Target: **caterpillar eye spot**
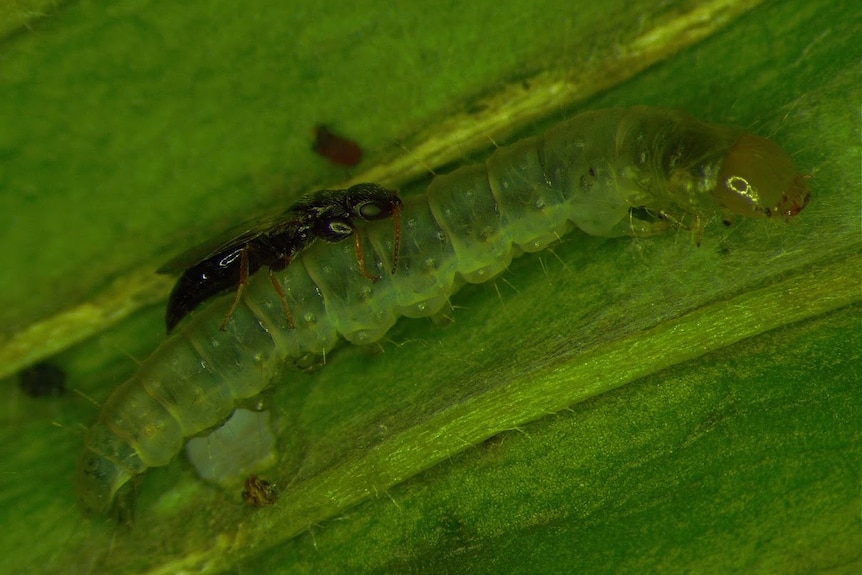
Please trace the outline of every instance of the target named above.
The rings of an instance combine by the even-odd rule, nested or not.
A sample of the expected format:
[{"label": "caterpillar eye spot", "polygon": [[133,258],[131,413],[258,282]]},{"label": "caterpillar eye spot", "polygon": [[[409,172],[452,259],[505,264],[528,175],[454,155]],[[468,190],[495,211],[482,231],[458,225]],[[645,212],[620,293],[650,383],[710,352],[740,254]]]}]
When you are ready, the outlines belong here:
[{"label": "caterpillar eye spot", "polygon": [[729,176],[726,181],[726,186],[733,192],[752,201],[755,205],[758,204],[760,198],[757,192],[746,179],[740,176]]},{"label": "caterpillar eye spot", "polygon": [[[346,190],[324,190],[307,195],[278,216],[229,236],[195,255],[172,291],[166,316],[167,328],[176,330],[105,402],[100,416],[87,435],[75,477],[80,508],[108,514],[126,484],[149,467],[167,465],[190,438],[220,426],[232,412],[270,386],[284,364],[294,363],[302,369],[315,368],[340,339],[366,345],[383,339],[399,317],[430,317],[442,310],[462,282],[486,282],[505,270],[515,255],[547,247],[575,226],[587,234],[602,236],[655,233],[676,227],[690,230],[699,245],[704,223],[722,215],[727,226],[731,216],[797,215],[811,198],[806,177],[798,174],[788,154],[771,141],[740,130],[707,124],[677,111],[642,107],[587,112],[551,127],[544,134],[498,149],[485,161],[435,178],[425,191],[403,199],[377,184],[359,184]],[[253,501],[269,501],[271,494],[265,481],[251,477],[245,489]],[[234,300],[225,317],[225,301],[215,300],[180,325],[180,321],[207,300],[232,292]],[[394,225],[370,222],[390,218]]]}]

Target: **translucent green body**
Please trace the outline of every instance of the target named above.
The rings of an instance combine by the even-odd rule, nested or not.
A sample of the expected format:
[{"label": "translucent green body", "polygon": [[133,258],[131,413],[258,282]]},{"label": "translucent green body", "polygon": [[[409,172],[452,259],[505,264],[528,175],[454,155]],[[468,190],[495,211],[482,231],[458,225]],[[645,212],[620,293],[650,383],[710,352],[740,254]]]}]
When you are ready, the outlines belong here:
[{"label": "translucent green body", "polygon": [[391,221],[374,222],[361,229],[367,267],[380,278],[374,283],[362,275],[352,242],[316,245],[277,274],[295,319],[290,328],[279,296],[264,273],[253,277],[224,332],[219,330],[226,308],[225,299],[216,299],[180,326],[107,401],[87,437],[75,484],[83,510],[106,514],[122,486],[149,467],[167,465],[189,438],[223,423],[241,401],[261,393],[286,361],[332,350],[341,336],[356,345],[379,341],[401,316],[420,317],[437,313],[462,282],[486,282],[506,269],[514,255],[546,249],[574,226],[592,235],[617,236],[643,229],[631,221],[632,208],[654,216],[661,225],[684,223],[698,233],[706,220],[714,216],[794,216],[808,201],[808,187],[779,146],[740,130],[708,124],[672,110],[638,107],[585,113],[558,124],[543,134],[499,149],[482,164],[468,166],[434,179],[424,193],[403,197],[402,234],[396,270],[392,275],[395,237]]}]

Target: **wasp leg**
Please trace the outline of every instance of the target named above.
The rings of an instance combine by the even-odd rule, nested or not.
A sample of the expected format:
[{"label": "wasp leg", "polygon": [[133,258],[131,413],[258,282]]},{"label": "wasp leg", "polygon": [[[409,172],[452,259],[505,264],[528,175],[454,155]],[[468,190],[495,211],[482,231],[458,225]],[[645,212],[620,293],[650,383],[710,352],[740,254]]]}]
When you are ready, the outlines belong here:
[{"label": "wasp leg", "polygon": [[219,329],[222,331],[226,331],[227,324],[237,307],[245,287],[249,284],[248,261],[248,247],[246,247],[241,250],[240,263],[240,276],[236,295],[233,302],[223,320]]},{"label": "wasp leg", "polygon": [[367,270],[364,252],[362,245],[362,241],[360,232],[357,229],[354,234],[354,245],[357,261],[362,275],[373,282],[377,281],[379,277],[372,274]]},{"label": "wasp leg", "polygon": [[[294,329],[294,320],[292,312],[287,301],[285,291],[270,267],[269,272],[270,279],[274,288],[278,294],[288,321],[288,325],[289,329]],[[289,260],[286,265],[289,265]]]}]

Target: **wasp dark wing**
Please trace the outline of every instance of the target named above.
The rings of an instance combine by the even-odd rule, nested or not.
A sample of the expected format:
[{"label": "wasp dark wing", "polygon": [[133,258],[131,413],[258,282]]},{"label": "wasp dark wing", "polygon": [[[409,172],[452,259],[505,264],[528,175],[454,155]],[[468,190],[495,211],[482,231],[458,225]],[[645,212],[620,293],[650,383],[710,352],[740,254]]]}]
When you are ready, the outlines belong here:
[{"label": "wasp dark wing", "polygon": [[[182,319],[206,300],[235,288],[240,281],[242,272],[241,267],[243,251],[247,249],[248,241],[236,246],[231,246],[221,253],[212,256],[186,269],[175,285],[170,295],[165,318],[168,332],[172,330]],[[249,265],[247,274],[253,274],[260,266],[260,261],[255,258],[253,266]]]},{"label": "wasp dark wing", "polygon": [[266,233],[280,223],[291,217],[291,210],[280,210],[279,212],[266,215],[243,223],[213,237],[181,253],[160,267],[156,273],[169,275],[182,273],[187,269],[206,260],[229,251],[233,248],[237,249]]},{"label": "wasp dark wing", "polygon": [[[170,295],[165,318],[168,333],[187,315],[205,301],[237,287],[241,281],[258,271],[263,264],[271,264],[279,255],[272,247],[270,235],[280,238],[286,233],[290,234],[291,224],[296,215],[292,208],[238,226],[215,239],[198,245],[175,258],[159,269],[160,274],[181,274]],[[243,256],[246,258],[247,270],[242,270]]]},{"label": "wasp dark wing", "polygon": [[345,190],[323,190],[303,195],[287,209],[282,209],[265,214],[235,226],[179,254],[158,269],[157,274],[180,274],[192,267],[235,249],[239,249],[261,236],[270,234],[282,227],[289,225],[290,221],[309,214],[313,210],[330,206],[338,195],[343,194]]}]

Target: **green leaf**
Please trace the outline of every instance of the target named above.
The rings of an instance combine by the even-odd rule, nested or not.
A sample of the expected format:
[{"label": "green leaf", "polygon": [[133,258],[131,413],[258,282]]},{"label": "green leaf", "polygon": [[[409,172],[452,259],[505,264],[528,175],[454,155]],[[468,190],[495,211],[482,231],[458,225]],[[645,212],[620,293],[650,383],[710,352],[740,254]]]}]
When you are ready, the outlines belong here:
[{"label": "green leaf", "polygon": [[[480,3],[400,7],[331,3],[320,9],[252,4],[129,2],[68,4],[5,39],[0,92],[0,209],[6,216],[0,294],[5,374],[55,352],[74,392],[58,399],[26,398],[7,380],[0,449],[0,504],[6,529],[0,539],[3,572],[572,572],[855,572],[859,570],[860,352],[860,229],[859,38],[862,11],[849,4],[713,2],[663,6]],[[286,370],[270,396],[280,460],[266,475],[283,489],[277,505],[257,511],[244,506],[238,493],[202,483],[184,458],[144,474],[133,527],[80,517],[70,486],[83,430],[103,400],[162,339],[162,299],[171,280],[153,280],[157,266],[210,233],[312,189],[361,178],[401,183],[426,169],[476,154],[480,141],[504,143],[582,110],[636,104],[678,107],[705,119],[743,126],[779,141],[811,179],[812,202],[793,223],[751,221],[709,226],[699,249],[685,232],[645,239],[598,239],[574,231],[551,251],[521,257],[497,281],[465,288],[453,297],[452,324],[441,328],[421,319],[401,321],[373,355],[352,345],[337,349],[314,375]],[[320,121],[361,142],[367,154],[359,174],[328,165],[310,152],[311,130]],[[403,193],[422,193],[423,181]]]}]

